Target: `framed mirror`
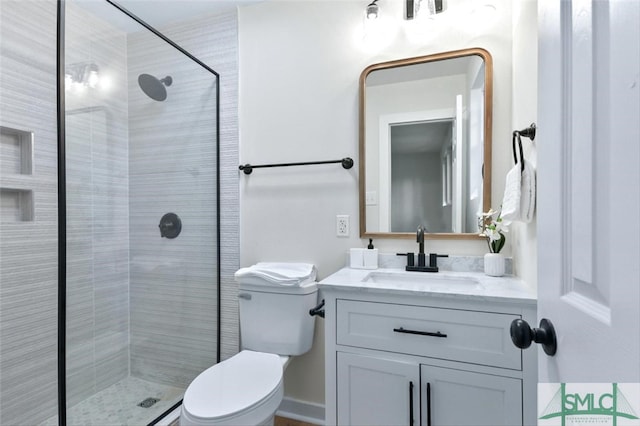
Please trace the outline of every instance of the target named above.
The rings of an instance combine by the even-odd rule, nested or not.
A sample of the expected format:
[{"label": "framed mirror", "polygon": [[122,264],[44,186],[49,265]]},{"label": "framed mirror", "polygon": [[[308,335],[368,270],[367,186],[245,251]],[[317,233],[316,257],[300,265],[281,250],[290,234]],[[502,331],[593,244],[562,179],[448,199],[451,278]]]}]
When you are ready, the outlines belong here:
[{"label": "framed mirror", "polygon": [[359,166],[360,170],[360,237],[365,238],[415,238],[418,225],[425,227],[425,238],[478,239],[478,216],[491,207],[492,58],[485,49],[473,48],[375,64],[367,67],[360,76]]}]

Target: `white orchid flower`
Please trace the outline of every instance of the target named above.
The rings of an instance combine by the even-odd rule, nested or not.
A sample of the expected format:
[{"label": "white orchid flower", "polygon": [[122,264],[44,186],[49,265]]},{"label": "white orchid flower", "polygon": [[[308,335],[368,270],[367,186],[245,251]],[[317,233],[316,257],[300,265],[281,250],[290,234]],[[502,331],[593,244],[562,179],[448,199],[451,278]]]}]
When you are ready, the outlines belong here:
[{"label": "white orchid flower", "polygon": [[500,251],[504,245],[505,241],[504,233],[509,232],[506,228],[507,224],[503,222],[502,218],[500,216],[500,212],[491,209],[487,212],[482,214],[482,218],[479,222],[481,230],[480,236],[487,238],[487,242],[489,246],[490,251],[496,253]]},{"label": "white orchid flower", "polygon": [[506,225],[503,221],[502,218],[498,217],[493,223],[493,224],[495,227],[496,231],[501,232],[508,232],[508,229],[506,229]]}]

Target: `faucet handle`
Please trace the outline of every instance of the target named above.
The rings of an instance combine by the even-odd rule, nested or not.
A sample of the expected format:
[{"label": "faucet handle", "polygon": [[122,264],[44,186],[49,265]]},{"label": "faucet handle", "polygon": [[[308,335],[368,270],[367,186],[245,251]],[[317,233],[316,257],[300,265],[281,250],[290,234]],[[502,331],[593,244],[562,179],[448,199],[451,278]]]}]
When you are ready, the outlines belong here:
[{"label": "faucet handle", "polygon": [[406,256],[407,258],[407,266],[414,266],[415,262],[415,256],[413,252],[410,252],[406,253],[397,253],[398,256]]},{"label": "faucet handle", "polygon": [[430,253],[429,256],[429,267],[433,267],[437,268],[437,258],[440,257],[449,257],[448,255],[444,254]]}]

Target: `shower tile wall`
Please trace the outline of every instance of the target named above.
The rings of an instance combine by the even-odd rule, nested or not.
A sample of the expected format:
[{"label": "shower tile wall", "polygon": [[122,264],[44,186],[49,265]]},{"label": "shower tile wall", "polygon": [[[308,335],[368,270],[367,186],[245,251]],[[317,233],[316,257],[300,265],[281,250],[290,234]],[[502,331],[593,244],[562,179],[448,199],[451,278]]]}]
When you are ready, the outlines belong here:
[{"label": "shower tile wall", "polygon": [[[0,188],[33,190],[34,213],[32,221],[0,222],[0,425],[35,424],[56,412],[57,402],[57,167],[56,140],[57,136],[56,113],[56,1],[1,0],[0,5],[0,56],[2,60],[0,78],[0,125],[14,129],[34,132],[34,161],[32,174],[18,174],[4,166],[0,171]],[[2,207],[11,200],[2,197]],[[1,143],[9,143],[4,134]]]},{"label": "shower tile wall", "polygon": [[128,376],[129,372],[129,232],[128,148],[126,68],[126,34],[69,1],[66,5],[65,34],[65,57],[67,70],[78,64],[94,63],[98,66],[101,78],[108,78],[111,82],[108,88],[71,88],[66,91],[67,251],[67,406],[71,406]]},{"label": "shower tile wall", "polygon": [[[214,191],[213,166],[215,162],[214,140],[215,92],[211,76],[198,68],[188,68],[186,74],[181,71],[186,62],[174,51],[154,48],[147,36],[140,35],[129,38],[131,149],[130,172],[131,212],[131,374],[148,380],[187,385],[195,376],[215,362],[217,324],[215,306],[215,240]],[[232,276],[239,266],[238,137],[237,11],[221,15],[203,18],[161,28],[162,32],[221,74],[220,98],[221,118],[220,134],[221,170],[221,249],[222,359],[235,354],[238,348],[237,286]],[[165,102],[157,103],[144,97],[135,83],[138,74],[143,72],[162,77],[170,74],[174,80]],[[167,212],[177,212],[182,219],[183,233],[174,240],[160,239],[157,226],[161,215]],[[191,125],[196,114],[206,125],[196,128]],[[149,161],[148,152],[153,152],[156,161]],[[205,105],[204,109],[193,110],[193,105]]]},{"label": "shower tile wall", "polygon": [[237,353],[239,346],[239,334],[238,301],[237,297],[238,287],[233,275],[239,268],[239,195],[238,180],[240,175],[238,169],[239,160],[238,129],[238,16],[236,10],[216,16],[204,17],[161,29],[165,34],[217,71],[220,75],[220,108],[221,112],[220,133],[220,202],[222,207],[220,212],[221,228],[221,325],[221,359],[226,359]]},{"label": "shower tile wall", "polygon": [[[173,48],[161,42],[151,33],[134,33],[128,37],[130,107],[129,111],[130,151],[129,175],[131,196],[130,207],[131,375],[152,381],[186,387],[199,372],[215,363],[217,331],[216,181],[216,78]],[[138,87],[137,76],[146,73],[162,78],[170,75],[174,81],[167,89],[167,100],[160,102],[150,99]],[[176,213],[182,220],[182,231],[176,239],[161,238],[158,226],[161,217],[167,213]]]},{"label": "shower tile wall", "polygon": [[[216,313],[214,300],[201,301],[214,293],[215,273],[202,270],[198,259],[206,260],[212,271],[215,266],[214,240],[214,197],[202,202],[193,202],[196,191],[212,195],[213,177],[205,175],[216,160],[212,152],[192,156],[185,167],[174,167],[163,155],[169,154],[153,141],[148,152],[135,151],[128,160],[127,136],[129,123],[139,124],[145,117],[127,117],[127,93],[140,94],[134,78],[127,88],[123,83],[127,49],[123,35],[67,2],[67,62],[92,60],[113,77],[112,90],[121,91],[112,97],[93,96],[91,103],[67,93],[67,110],[76,110],[68,118],[68,322],[68,402],[72,405],[131,372],[140,377],[183,385],[215,360]],[[31,189],[34,197],[34,220],[0,225],[0,424],[37,424],[57,413],[57,252],[56,45],[56,1],[2,0],[0,4],[0,44],[2,63],[0,78],[0,126],[35,132],[34,174],[22,176],[0,170],[0,187]],[[238,351],[237,287],[232,276],[239,266],[238,223],[237,16],[236,12],[161,29],[170,37],[221,73],[221,194],[222,354],[223,360]],[[195,113],[191,110],[174,117],[160,116],[163,131],[181,156],[195,143],[194,129],[213,149],[216,135],[207,133],[215,127],[215,109],[197,111],[210,124],[204,129],[181,128],[179,124]],[[194,97],[213,100],[212,86],[199,87],[190,82],[186,91],[181,77],[169,91],[169,101],[188,107]],[[184,232],[173,244],[159,237],[157,226],[160,214],[171,209],[183,216]],[[150,59],[146,66],[132,64],[143,72],[174,74],[180,69],[159,57]],[[145,144],[146,129],[132,135],[132,152]],[[167,188],[177,183],[189,193],[167,198]],[[194,233],[200,234],[195,246],[186,249],[183,242]],[[182,319],[170,318],[164,308],[188,314]],[[172,267],[177,260],[186,267],[178,273]],[[159,159],[158,167],[149,164],[145,156]],[[167,291],[166,297],[153,292],[160,287]],[[176,180],[160,177],[165,172]],[[129,292],[129,267],[132,284]]]}]

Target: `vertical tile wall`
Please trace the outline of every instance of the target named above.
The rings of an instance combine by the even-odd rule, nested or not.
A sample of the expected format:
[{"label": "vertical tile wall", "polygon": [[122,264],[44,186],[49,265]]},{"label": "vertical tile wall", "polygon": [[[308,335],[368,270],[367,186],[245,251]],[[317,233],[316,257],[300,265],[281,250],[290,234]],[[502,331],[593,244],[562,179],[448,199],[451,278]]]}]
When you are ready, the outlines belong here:
[{"label": "vertical tile wall", "polygon": [[[162,46],[150,47],[148,37],[130,37],[129,47],[131,114],[130,129],[143,129],[131,135],[131,357],[131,374],[143,378],[186,385],[197,374],[214,363],[217,326],[221,327],[222,359],[237,353],[239,342],[237,302],[237,287],[232,274],[239,268],[238,135],[238,45],[237,11],[206,17],[160,28],[163,33],[220,74],[220,139],[221,265],[215,265],[213,217],[205,205],[197,203],[199,191],[209,191],[214,182],[206,173],[212,172],[215,161],[213,149],[215,112],[211,75]],[[171,75],[174,79],[165,102],[157,103],[146,98],[134,82],[141,71],[161,77]],[[159,239],[157,223],[161,215],[170,210],[182,216],[184,231],[176,240]],[[221,271],[221,325],[217,324],[214,299],[216,277],[201,269],[201,265],[218,266]],[[205,127],[190,129],[195,114],[200,117]],[[152,175],[165,175],[162,185],[150,185]],[[150,162],[143,149],[146,145],[160,161]],[[162,203],[154,205],[153,198],[160,196]],[[207,109],[192,110],[197,104]],[[186,107],[187,114],[177,113]],[[185,268],[177,269],[176,264],[183,264]],[[173,298],[160,295],[160,290]],[[195,227],[200,235],[192,234]]]},{"label": "vertical tile wall", "polygon": [[68,70],[89,63],[97,65],[101,80],[109,79],[110,85],[92,88],[71,86],[66,91],[67,271],[67,406],[72,405],[128,376],[129,368],[129,213],[127,90],[126,57],[127,49],[125,33],[83,9],[72,1],[67,1],[65,7],[65,65]]},{"label": "vertical tile wall", "polygon": [[[196,374],[213,363],[215,356],[215,276],[209,268],[215,267],[214,235],[210,235],[214,197],[194,203],[195,192],[214,196],[210,166],[216,161],[212,151],[198,153],[186,167],[178,168],[166,161],[154,170],[142,151],[132,152],[129,166],[127,140],[127,89],[139,94],[137,87],[123,85],[126,49],[124,35],[67,3],[67,62],[92,60],[114,78],[113,96],[67,97],[69,143],[68,160],[69,266],[68,287],[68,396],[70,405],[128,374],[127,330],[131,325],[131,370],[147,378],[186,384]],[[0,223],[0,377],[0,424],[35,424],[57,413],[57,194],[56,190],[55,1],[1,1],[0,6],[2,72],[0,76],[0,125],[35,132],[34,175],[25,177],[1,175],[1,185],[18,182],[33,189],[35,217],[31,223]],[[232,274],[239,268],[238,219],[238,125],[237,12],[169,27],[162,30],[221,74],[221,144],[222,324],[222,357],[227,358],[238,350],[237,290]],[[210,104],[200,111],[187,108],[183,115],[168,114],[158,121],[172,132],[168,155],[183,155],[199,141],[213,141],[210,131],[216,127]],[[200,235],[193,250],[182,254],[183,271],[175,274],[175,253],[155,251],[162,246],[154,238],[160,212],[179,204],[186,207],[184,236],[194,232]],[[211,84],[197,87],[191,81],[188,90],[173,97],[188,108],[195,101],[212,101]],[[165,199],[163,187],[179,182],[190,191],[174,199]],[[184,118],[197,113],[209,120],[212,128],[184,126]],[[148,306],[157,313],[168,307],[187,316],[166,321],[166,315],[149,316]],[[153,299],[147,289],[162,285],[173,299]],[[171,177],[182,176],[183,180],[161,179],[150,182],[151,175],[168,171]],[[147,156],[162,157],[160,147],[151,140]],[[130,255],[132,277],[140,278],[128,293]],[[148,141],[147,128],[132,137]],[[152,248],[140,243],[148,230]],[[143,71],[152,73],[154,58],[150,58]],[[167,201],[151,209],[153,198]],[[156,341],[154,334],[171,330]],[[145,120],[143,113],[131,121]],[[158,279],[158,272],[171,272]],[[208,150],[214,143],[201,145]],[[132,249],[129,254],[129,229]]]},{"label": "vertical tile wall", "polygon": [[161,29],[164,33],[219,73],[220,77],[220,177],[221,261],[221,359],[226,359],[235,354],[239,348],[237,285],[233,274],[240,268],[239,229],[239,166],[238,84],[238,14],[235,10],[215,16],[204,17]]},{"label": "vertical tile wall", "polygon": [[[130,157],[129,161],[130,201],[130,234],[131,374],[147,380],[186,387],[197,374],[215,363],[217,338],[217,301],[216,180],[216,95],[217,77],[147,31],[128,35]],[[161,79],[170,75],[172,83],[167,89],[166,101],[156,101],[145,95],[138,85],[138,76],[145,73]],[[182,233],[175,239],[162,238],[157,224],[166,213],[176,213],[182,221]]]},{"label": "vertical tile wall", "polygon": [[15,129],[34,132],[34,162],[32,175],[19,175],[0,169],[0,186],[33,190],[34,220],[0,224],[0,425],[35,424],[56,413],[57,403],[57,189],[56,58],[56,1],[4,0],[0,2],[0,125]]}]

